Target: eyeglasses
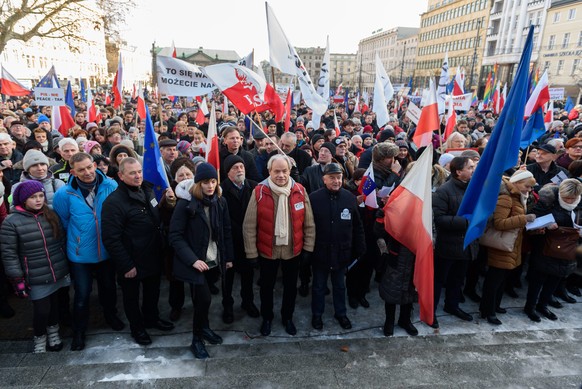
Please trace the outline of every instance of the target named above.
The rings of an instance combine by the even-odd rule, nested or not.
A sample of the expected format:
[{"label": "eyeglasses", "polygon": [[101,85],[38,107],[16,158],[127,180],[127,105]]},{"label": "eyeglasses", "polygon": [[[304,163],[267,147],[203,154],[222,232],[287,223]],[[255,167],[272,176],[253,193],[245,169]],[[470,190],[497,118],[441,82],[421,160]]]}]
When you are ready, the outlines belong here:
[{"label": "eyeglasses", "polygon": [[571,146],[570,148],[577,149],[582,149],[582,145],[573,145],[575,146]]}]

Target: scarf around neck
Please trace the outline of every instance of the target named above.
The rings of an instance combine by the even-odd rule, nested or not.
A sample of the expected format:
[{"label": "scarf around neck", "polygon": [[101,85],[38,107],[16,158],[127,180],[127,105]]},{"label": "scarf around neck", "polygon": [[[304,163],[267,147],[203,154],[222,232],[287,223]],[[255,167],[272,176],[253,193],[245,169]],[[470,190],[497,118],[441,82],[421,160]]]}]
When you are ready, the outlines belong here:
[{"label": "scarf around neck", "polygon": [[275,184],[269,176],[268,180],[269,186],[272,192],[278,196],[278,200],[275,224],[275,229],[274,234],[276,238],[275,245],[280,246],[284,246],[289,244],[289,201],[288,201],[292,185],[292,181],[290,178],[286,186],[282,187]]}]

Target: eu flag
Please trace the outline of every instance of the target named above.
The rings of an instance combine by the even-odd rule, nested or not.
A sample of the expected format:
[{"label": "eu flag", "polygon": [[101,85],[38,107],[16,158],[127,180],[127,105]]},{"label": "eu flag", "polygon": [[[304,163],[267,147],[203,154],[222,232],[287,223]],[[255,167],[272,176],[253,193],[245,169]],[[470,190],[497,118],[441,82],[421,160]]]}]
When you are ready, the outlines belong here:
[{"label": "eu flag", "polygon": [[165,190],[170,186],[167,177],[161,155],[150,114],[148,107],[146,105],[146,123],[144,141],[143,175],[144,180],[152,183],[155,195],[158,202],[160,201]]},{"label": "eu flag", "polygon": [[523,125],[523,118],[529,86],[528,81],[528,74],[533,43],[534,26],[530,26],[525,45],[511,89],[504,108],[470,182],[457,214],[469,219],[469,226],[465,236],[464,244],[465,248],[472,242],[480,237],[484,232],[488,219],[495,209],[503,172],[516,164],[518,157],[521,136]]},{"label": "eu flag", "polygon": [[84,79],[80,79],[80,97],[83,102],[87,102],[86,91],[85,87],[85,83]]},{"label": "eu flag", "polygon": [[535,141],[545,134],[546,130],[544,120],[544,116],[541,107],[529,117],[524,127],[521,135],[520,144],[520,148],[524,149],[531,145]]},{"label": "eu flag", "polygon": [[568,96],[566,100],[565,106],[564,108],[568,113],[574,108],[574,104],[570,96]]},{"label": "eu flag", "polygon": [[40,81],[37,85],[37,87],[50,88],[60,88],[60,84],[59,84],[55,69],[53,65],[49,71]]},{"label": "eu flag", "polygon": [[76,113],[75,108],[74,100],[73,98],[71,84],[70,79],[67,84],[67,87],[65,95],[65,104],[69,107],[71,114],[72,117],[74,117]]}]

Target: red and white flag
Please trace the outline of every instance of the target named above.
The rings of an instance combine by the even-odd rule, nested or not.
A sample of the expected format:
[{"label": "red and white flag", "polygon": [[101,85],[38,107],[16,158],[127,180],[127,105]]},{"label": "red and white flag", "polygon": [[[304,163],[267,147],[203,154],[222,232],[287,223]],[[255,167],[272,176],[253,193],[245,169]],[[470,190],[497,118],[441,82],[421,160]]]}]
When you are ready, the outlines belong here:
[{"label": "red and white flag", "polygon": [[229,111],[228,104],[229,106],[229,102],[228,99],[226,95],[223,95],[223,113],[224,115],[228,115]]},{"label": "red and white flag", "polygon": [[90,122],[98,123],[102,120],[102,116],[100,112],[101,111],[98,111],[93,98],[90,84],[88,84],[87,95],[88,118],[88,122]]},{"label": "red and white flag", "polygon": [[205,117],[208,113],[208,109],[205,96],[204,98],[197,96],[196,99],[198,106],[197,114],[195,119],[198,125],[202,125],[205,121]]},{"label": "red and white flag", "polygon": [[215,167],[218,173],[220,170],[219,142],[217,130],[215,110],[215,105],[213,101],[210,116],[209,121],[207,141],[206,161]]},{"label": "red and white flag", "polygon": [[205,67],[203,71],[222,92],[243,114],[247,114],[253,111],[262,112],[266,110],[271,110],[275,115],[275,120],[278,121],[282,120],[285,109],[283,103],[273,87],[269,84],[256,73],[245,67],[232,63],[223,63]]},{"label": "red and white flag", "polygon": [[398,187],[392,192],[384,208],[384,220],[386,232],[416,255],[413,283],[418,292],[420,312],[420,320],[431,325],[434,319],[434,265],[432,231],[432,188],[431,183],[433,151],[432,144],[429,144],[420,157]]},{"label": "red and white flag", "polygon": [[32,92],[25,87],[15,78],[1,65],[0,84],[0,93],[9,96],[23,96],[28,95]]},{"label": "red and white flag", "polygon": [[361,182],[358,188],[358,192],[364,195],[364,204],[368,207],[374,209],[380,208],[379,207],[376,194],[377,185],[375,182],[373,166],[373,161],[369,166],[364,174]]},{"label": "red and white flag", "polygon": [[123,72],[121,52],[119,54],[118,67],[113,82],[113,86],[114,100],[113,105],[115,109],[122,105],[123,101],[122,92],[123,94]]},{"label": "red and white flag", "polygon": [[111,103],[112,103],[110,94],[107,92],[105,92],[105,105],[111,105]]},{"label": "red and white flag", "polygon": [[360,109],[360,93],[358,92],[357,96],[355,101],[354,112],[361,112]]},{"label": "red and white flag", "polygon": [[337,87],[335,93],[336,97],[338,95],[342,95],[343,97],[343,83],[340,83]]},{"label": "red and white flag", "polygon": [[137,112],[140,119],[141,120],[145,120],[146,118],[146,109],[142,86],[140,81],[139,86],[137,100]]},{"label": "red and white flag", "polygon": [[549,100],[548,107],[544,117],[544,123],[546,130],[548,130],[553,120],[554,110],[554,104],[553,100]]},{"label": "red and white flag", "polygon": [[448,96],[445,101],[446,106],[447,110],[446,121],[446,126],[444,134],[444,139],[446,140],[454,130],[457,121],[457,117],[456,112],[454,108],[453,99],[452,97]]},{"label": "red and white flag", "polygon": [[285,132],[288,132],[290,128],[291,120],[291,115],[292,95],[292,90],[290,87],[287,94],[287,97],[285,103],[285,113],[284,128]]},{"label": "red and white flag", "polygon": [[413,141],[417,146],[418,148],[432,144],[433,131],[439,130],[439,121],[438,106],[435,87],[432,78],[430,78],[429,88],[427,100],[423,106],[416,130],[413,137]]},{"label": "red and white flag", "polygon": [[172,58],[177,58],[177,51],[173,40],[172,39],[171,54]]},{"label": "red and white flag", "polygon": [[339,137],[340,135],[340,129],[336,113],[335,108],[334,110],[334,126],[336,137]]},{"label": "red and white flag", "polygon": [[463,95],[464,93],[464,78],[460,67],[457,67],[457,69],[454,80],[452,95],[455,96]]},{"label": "red and white flag", "polygon": [[499,114],[500,112],[501,89],[501,84],[498,80],[493,96],[492,101],[493,99],[492,109],[495,114]]},{"label": "red and white flag", "polygon": [[68,132],[71,128],[75,127],[76,124],[72,117],[70,112],[66,105],[55,107],[52,111],[51,119],[51,123],[53,128],[58,130],[64,137],[69,137]]},{"label": "red and white flag", "polygon": [[528,118],[539,108],[544,106],[550,99],[549,85],[547,69],[543,74],[528,100],[525,107],[524,118]]},{"label": "red and white flag", "polygon": [[507,94],[507,83],[505,83],[502,93],[500,94],[499,111],[500,113],[503,108],[506,100]]}]

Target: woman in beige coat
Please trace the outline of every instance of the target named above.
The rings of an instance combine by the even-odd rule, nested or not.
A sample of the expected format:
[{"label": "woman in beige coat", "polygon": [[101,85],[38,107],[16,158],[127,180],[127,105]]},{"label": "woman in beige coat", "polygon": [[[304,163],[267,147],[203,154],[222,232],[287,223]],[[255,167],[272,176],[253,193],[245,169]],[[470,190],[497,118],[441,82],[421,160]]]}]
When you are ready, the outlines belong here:
[{"label": "woman in beige coat", "polygon": [[496,313],[506,313],[500,306],[506,279],[512,270],[521,264],[521,251],[523,232],[526,223],[535,220],[535,215],[526,213],[526,202],[529,194],[536,182],[531,173],[525,170],[518,170],[509,178],[503,177],[496,208],[493,215],[493,226],[496,230],[505,231],[520,229],[512,251],[508,252],[488,247],[488,268],[483,287],[483,295],[480,306],[481,317],[486,318],[489,323],[496,325],[502,324],[500,320],[496,317]]}]

